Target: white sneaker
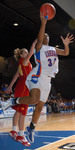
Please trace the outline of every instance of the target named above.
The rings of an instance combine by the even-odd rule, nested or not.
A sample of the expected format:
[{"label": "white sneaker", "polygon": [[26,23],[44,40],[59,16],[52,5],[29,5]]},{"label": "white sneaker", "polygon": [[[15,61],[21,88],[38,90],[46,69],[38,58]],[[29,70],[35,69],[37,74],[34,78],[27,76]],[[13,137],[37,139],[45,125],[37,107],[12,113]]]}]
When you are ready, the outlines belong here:
[{"label": "white sneaker", "polygon": [[13,98],[11,98],[5,102],[6,103],[2,105],[2,107],[3,111],[4,111],[13,105],[14,105],[13,102]]}]

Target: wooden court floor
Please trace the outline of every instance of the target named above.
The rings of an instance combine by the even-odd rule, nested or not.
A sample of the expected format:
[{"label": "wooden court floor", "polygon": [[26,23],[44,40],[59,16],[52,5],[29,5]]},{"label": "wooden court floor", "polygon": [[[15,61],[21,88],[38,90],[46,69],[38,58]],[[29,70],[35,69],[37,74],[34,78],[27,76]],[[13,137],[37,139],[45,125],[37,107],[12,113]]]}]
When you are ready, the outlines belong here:
[{"label": "wooden court floor", "polygon": [[[41,122],[41,123],[37,125],[36,129],[39,130],[45,130],[56,131],[54,130],[59,131],[59,130],[63,131],[66,130],[64,131],[70,130],[68,131],[73,130],[75,130],[75,112],[71,112],[73,113],[62,113],[54,114],[56,113],[50,114],[47,116],[47,121],[45,122]],[[59,150],[58,146],[59,148],[60,146],[65,144],[68,143],[72,143],[70,142],[75,143],[75,134],[74,136],[70,136],[70,137],[63,139],[53,143],[42,148],[40,149],[43,150]]]},{"label": "wooden court floor", "polygon": [[[36,131],[75,131],[75,112],[70,112],[66,113],[53,113],[46,115],[41,115],[36,127]],[[71,135],[73,136],[70,136],[66,138],[59,140],[49,144],[37,149],[38,150],[63,150],[62,148],[58,148],[62,145],[65,145],[67,143],[75,143],[75,135]],[[9,132],[11,130],[12,126],[12,118],[7,118],[5,119],[0,119],[0,132]],[[28,124],[29,126],[29,122],[31,121],[32,116],[27,116],[25,120],[25,128]]]}]

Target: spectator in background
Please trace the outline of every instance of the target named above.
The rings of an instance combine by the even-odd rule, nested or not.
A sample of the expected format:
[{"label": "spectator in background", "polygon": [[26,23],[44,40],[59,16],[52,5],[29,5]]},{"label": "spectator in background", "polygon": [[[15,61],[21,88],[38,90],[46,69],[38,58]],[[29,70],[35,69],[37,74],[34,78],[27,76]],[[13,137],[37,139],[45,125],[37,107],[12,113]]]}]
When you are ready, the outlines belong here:
[{"label": "spectator in background", "polygon": [[7,89],[8,85],[9,84],[4,83],[6,84],[2,84],[2,90],[3,92]]},{"label": "spectator in background", "polygon": [[72,109],[75,110],[75,99],[72,99]]},{"label": "spectator in background", "polygon": [[5,94],[5,90],[8,88],[8,84],[4,83],[6,84],[3,83],[1,86],[0,95],[2,100],[4,100],[4,101],[9,99],[10,98],[10,94],[6,93]]}]

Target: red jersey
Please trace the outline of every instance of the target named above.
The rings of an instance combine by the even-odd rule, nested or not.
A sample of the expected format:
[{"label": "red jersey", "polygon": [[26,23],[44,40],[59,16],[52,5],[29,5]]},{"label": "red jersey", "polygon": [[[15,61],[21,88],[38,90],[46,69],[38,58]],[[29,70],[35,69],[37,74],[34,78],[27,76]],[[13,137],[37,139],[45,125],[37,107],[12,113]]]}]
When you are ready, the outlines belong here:
[{"label": "red jersey", "polygon": [[20,60],[18,66],[19,78],[22,79],[24,78],[25,80],[26,78],[31,71],[32,70],[32,66],[30,62],[29,63],[27,66],[23,65],[23,62],[24,58],[20,58]]},{"label": "red jersey", "polygon": [[[27,75],[31,72],[32,68],[32,66],[30,62],[29,63],[27,66],[23,65],[23,59],[25,58],[20,58],[18,66],[19,77],[17,83],[15,87],[14,97],[20,97],[25,96],[29,96],[29,91],[25,83]],[[27,110],[28,106],[29,105],[23,104],[18,104],[12,107],[13,108],[17,111],[23,114],[24,115],[26,115]]]}]

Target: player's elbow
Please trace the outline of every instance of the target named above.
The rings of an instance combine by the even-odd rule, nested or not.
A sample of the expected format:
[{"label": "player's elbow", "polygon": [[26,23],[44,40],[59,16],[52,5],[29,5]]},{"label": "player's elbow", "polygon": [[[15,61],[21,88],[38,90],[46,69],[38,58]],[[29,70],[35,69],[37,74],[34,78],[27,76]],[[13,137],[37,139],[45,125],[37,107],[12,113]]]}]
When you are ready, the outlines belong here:
[{"label": "player's elbow", "polygon": [[64,56],[68,56],[69,55],[69,51],[64,51],[63,54]]},{"label": "player's elbow", "polygon": [[65,55],[63,56],[68,56],[69,54],[69,52],[67,52],[63,54]]}]

